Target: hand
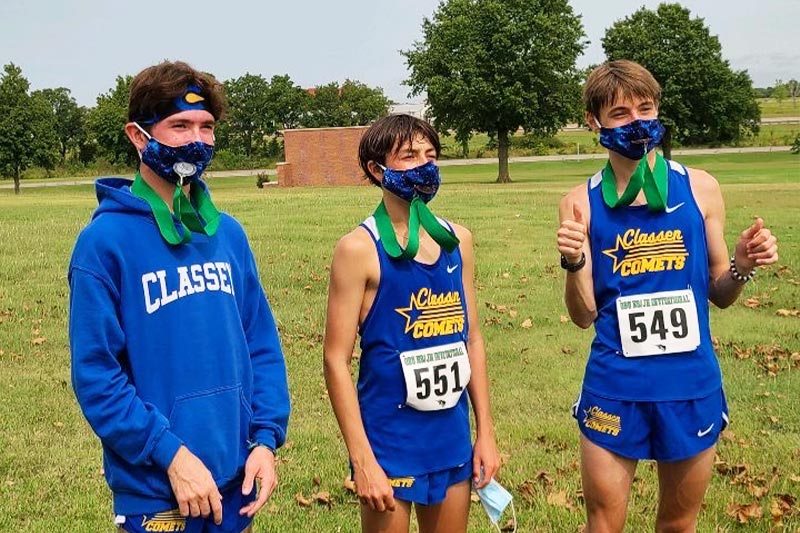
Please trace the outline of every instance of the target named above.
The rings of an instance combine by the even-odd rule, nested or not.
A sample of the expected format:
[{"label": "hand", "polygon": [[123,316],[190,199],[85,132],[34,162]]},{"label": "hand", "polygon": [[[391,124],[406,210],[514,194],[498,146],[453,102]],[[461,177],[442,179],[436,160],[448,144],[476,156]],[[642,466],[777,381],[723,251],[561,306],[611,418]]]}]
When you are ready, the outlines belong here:
[{"label": "hand", "polygon": [[476,440],[473,450],[473,488],[478,489],[485,487],[498,471],[500,464],[500,459],[494,439],[490,437],[483,437],[479,436]]},{"label": "hand", "polygon": [[185,446],[181,446],[175,455],[167,470],[167,474],[174,494],[178,502],[180,512],[182,516],[202,517],[206,518],[212,514],[215,524],[219,525],[222,521],[222,497],[210,472],[198,457],[191,453]]},{"label": "hand", "polygon": [[566,258],[568,263],[573,264],[579,262],[583,253],[584,244],[586,240],[587,230],[584,220],[583,214],[577,203],[572,204],[573,219],[565,218],[562,222],[557,234],[558,251]]},{"label": "hand", "polygon": [[273,452],[265,446],[257,446],[252,449],[245,465],[245,475],[242,487],[242,494],[247,495],[251,493],[254,487],[255,480],[258,479],[258,498],[240,509],[240,515],[246,515],[251,518],[260,510],[269,498],[278,484],[277,476],[275,470],[275,457]]},{"label": "hand", "polygon": [[362,504],[367,506],[371,509],[380,512],[388,511],[393,512],[395,509],[395,501],[393,495],[393,490],[384,471],[376,462],[372,461],[363,467],[358,467],[354,466],[354,480],[356,487],[356,492]]},{"label": "hand", "polygon": [[734,255],[736,267],[740,273],[745,275],[757,266],[762,266],[775,263],[778,259],[777,248],[777,239],[768,228],[764,228],[764,222],[762,218],[758,217],[749,228],[745,229],[741,234],[737,242]]}]

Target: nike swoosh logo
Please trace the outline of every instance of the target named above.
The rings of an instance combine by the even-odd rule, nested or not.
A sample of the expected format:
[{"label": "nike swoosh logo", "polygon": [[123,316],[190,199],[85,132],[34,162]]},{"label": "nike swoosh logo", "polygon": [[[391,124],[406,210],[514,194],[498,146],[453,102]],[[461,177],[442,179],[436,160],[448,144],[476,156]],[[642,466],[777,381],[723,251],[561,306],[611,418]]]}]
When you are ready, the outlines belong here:
[{"label": "nike swoosh logo", "polygon": [[709,433],[711,431],[715,424],[713,422],[705,431],[698,430],[697,435],[699,437],[703,437]]},{"label": "nike swoosh logo", "polygon": [[665,212],[669,214],[677,210],[685,204],[685,202],[682,202],[672,207],[666,206],[665,208]]},{"label": "nike swoosh logo", "polygon": [[453,272],[457,269],[459,265],[452,265],[454,266],[450,266],[446,267],[448,274],[452,273]]}]

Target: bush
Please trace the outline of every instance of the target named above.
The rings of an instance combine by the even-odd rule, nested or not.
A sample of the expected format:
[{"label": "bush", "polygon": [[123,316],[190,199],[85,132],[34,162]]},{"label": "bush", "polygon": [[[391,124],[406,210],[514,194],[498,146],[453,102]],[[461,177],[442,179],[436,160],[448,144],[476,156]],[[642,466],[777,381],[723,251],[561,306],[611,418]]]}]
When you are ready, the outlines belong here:
[{"label": "bush", "polygon": [[800,133],[798,133],[795,138],[791,147],[790,151],[794,154],[800,154]]},{"label": "bush", "polygon": [[259,172],[256,176],[256,185],[259,189],[264,187],[264,183],[269,183],[270,181],[270,175],[265,172]]}]

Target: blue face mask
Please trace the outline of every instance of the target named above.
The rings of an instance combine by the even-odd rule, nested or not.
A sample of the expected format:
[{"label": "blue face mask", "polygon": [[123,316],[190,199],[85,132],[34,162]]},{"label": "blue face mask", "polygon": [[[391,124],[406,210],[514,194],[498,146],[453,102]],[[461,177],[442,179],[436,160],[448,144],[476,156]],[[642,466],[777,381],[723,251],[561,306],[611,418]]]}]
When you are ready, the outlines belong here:
[{"label": "blue face mask", "polygon": [[500,532],[499,521],[501,516],[505,509],[511,504],[514,522],[514,531],[516,531],[516,520],[512,495],[493,478],[492,478],[489,483],[481,489],[476,490],[478,496],[490,520]]},{"label": "blue face mask", "polygon": [[614,128],[603,128],[595,118],[595,121],[600,129],[600,144],[610,150],[620,154],[629,159],[640,160],[651,150],[661,144],[665,131],[663,126],[658,119],[642,120],[635,120],[625,125]]},{"label": "blue face mask", "polygon": [[425,164],[411,169],[403,170],[390,169],[382,165],[378,164],[383,170],[383,176],[382,187],[410,203],[417,196],[426,204],[435,197],[441,182],[439,169],[432,160]]},{"label": "blue face mask", "polygon": [[[148,137],[148,142],[141,154],[142,162],[150,168],[159,176],[171,183],[184,185],[198,179],[212,159],[214,146],[198,141],[174,147],[163,144],[154,138],[136,123],[133,123]],[[194,171],[177,173],[175,169],[177,163],[187,163],[194,166]],[[192,168],[187,165],[178,165],[178,170]]]}]

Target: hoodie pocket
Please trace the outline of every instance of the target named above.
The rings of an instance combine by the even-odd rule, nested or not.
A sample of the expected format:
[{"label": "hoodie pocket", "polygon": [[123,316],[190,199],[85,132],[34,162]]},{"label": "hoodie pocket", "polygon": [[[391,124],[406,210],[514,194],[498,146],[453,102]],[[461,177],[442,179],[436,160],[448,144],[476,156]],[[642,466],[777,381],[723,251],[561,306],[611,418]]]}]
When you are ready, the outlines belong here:
[{"label": "hoodie pocket", "polygon": [[246,457],[251,411],[245,404],[240,385],[210,390],[177,398],[169,418],[172,431],[184,441],[189,450],[197,456],[210,471],[218,485],[226,483],[235,477],[244,464]]}]

